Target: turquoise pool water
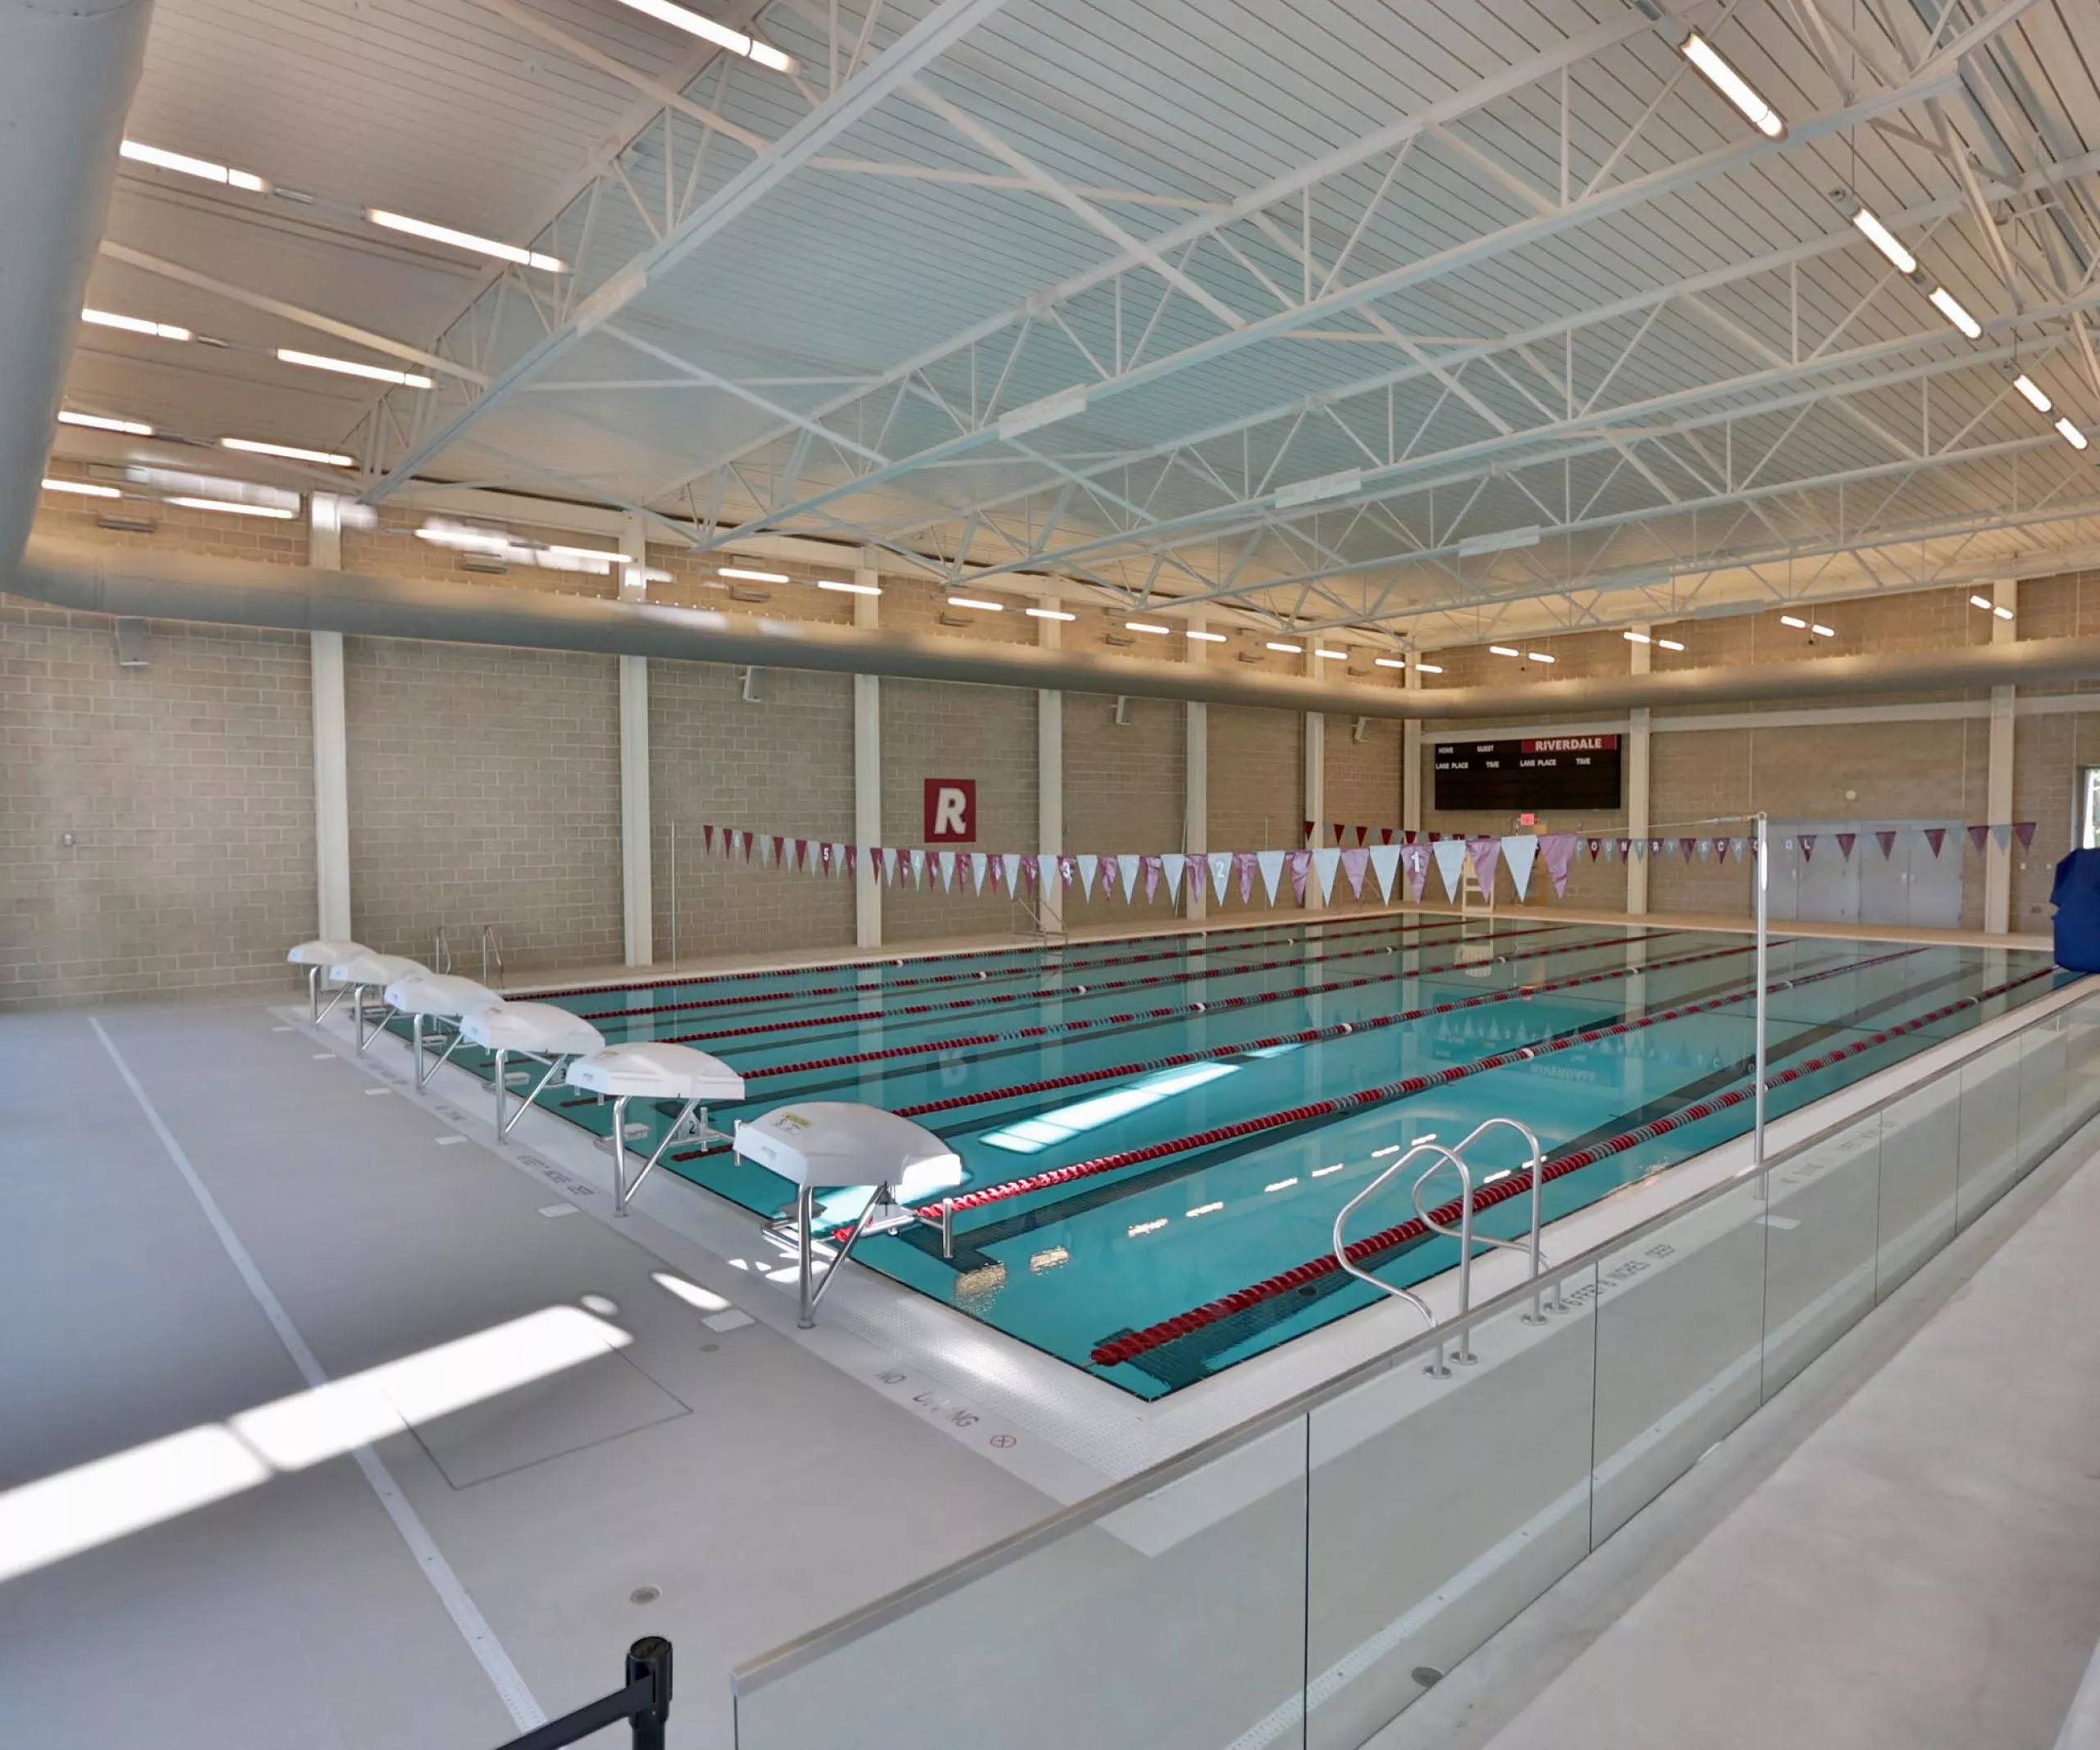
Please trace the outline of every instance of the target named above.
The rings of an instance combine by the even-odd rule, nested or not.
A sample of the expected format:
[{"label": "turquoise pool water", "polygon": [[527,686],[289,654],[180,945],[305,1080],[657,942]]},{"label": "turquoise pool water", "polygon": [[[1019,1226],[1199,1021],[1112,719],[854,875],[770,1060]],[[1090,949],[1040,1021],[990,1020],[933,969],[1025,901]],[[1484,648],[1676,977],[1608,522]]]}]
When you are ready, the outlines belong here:
[{"label": "turquoise pool water", "polygon": [[[593,1020],[609,1039],[675,1038],[721,1057],[746,1077],[748,1103],[711,1115],[723,1126],[800,1099],[857,1099],[911,1115],[952,1142],[966,1163],[966,1193],[1029,1187],[957,1212],[952,1259],[929,1226],[863,1241],[857,1261],[1144,1398],[1158,1398],[1369,1304],[1376,1291],[1336,1272],[1300,1269],[1328,1255],[1333,1216],[1395,1149],[1433,1134],[1451,1141],[1491,1115],[1520,1117],[1545,1145],[1549,1220],[1749,1129],[1754,957],[1745,936],[1554,924],[1534,916],[1495,922],[1388,918],[1274,926],[561,993],[555,999]],[[1769,1112],[1783,1113],[2041,995],[2066,979],[2039,955],[1783,937],[1773,942],[1769,1051]],[[768,1217],[788,1201],[783,1182],[724,1153],[681,1149],[669,1170]],[[1365,1262],[1396,1285],[1436,1275],[1455,1261],[1455,1241],[1399,1231]],[[557,1087],[541,1103],[602,1135],[610,1106]],[[1397,1182],[1350,1235],[1385,1233],[1411,1211]],[[1522,1146],[1505,1131],[1479,1156],[1483,1177],[1522,1165]],[[1484,1231],[1520,1233],[1528,1209],[1518,1195],[1480,1216]],[[628,1120],[647,1119],[655,1138],[671,1117],[634,1103]],[[454,1060],[485,1076],[486,1062],[463,1047]]]}]

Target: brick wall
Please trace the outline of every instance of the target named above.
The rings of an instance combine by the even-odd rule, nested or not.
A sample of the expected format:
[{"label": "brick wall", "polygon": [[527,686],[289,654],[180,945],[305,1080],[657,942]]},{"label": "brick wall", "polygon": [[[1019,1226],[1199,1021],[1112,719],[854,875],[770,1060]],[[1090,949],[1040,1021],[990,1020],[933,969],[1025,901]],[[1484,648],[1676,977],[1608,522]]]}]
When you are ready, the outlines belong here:
[{"label": "brick wall", "polygon": [[478,975],[479,958],[469,948],[484,922],[496,925],[509,972],[617,962],[623,953],[616,663],[609,657],[353,637],[345,641],[354,930],[373,948],[428,958],[434,929],[446,929],[461,971]]},{"label": "brick wall", "polygon": [[0,596],[0,1010],[148,996],[212,994],[290,985],[282,957],[289,944],[313,934],[316,907],[308,641],[296,635],[154,624],[149,630],[145,669],[119,668],[108,618],[62,613]]}]

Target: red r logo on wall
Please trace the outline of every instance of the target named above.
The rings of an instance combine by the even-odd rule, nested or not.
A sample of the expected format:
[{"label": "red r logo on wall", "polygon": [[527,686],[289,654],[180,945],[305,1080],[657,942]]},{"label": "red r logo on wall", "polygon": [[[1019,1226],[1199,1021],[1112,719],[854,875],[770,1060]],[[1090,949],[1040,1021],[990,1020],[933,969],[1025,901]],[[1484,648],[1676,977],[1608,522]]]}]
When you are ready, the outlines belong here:
[{"label": "red r logo on wall", "polygon": [[974,843],[977,782],[973,779],[929,779],[924,784],[924,838],[928,844]]}]

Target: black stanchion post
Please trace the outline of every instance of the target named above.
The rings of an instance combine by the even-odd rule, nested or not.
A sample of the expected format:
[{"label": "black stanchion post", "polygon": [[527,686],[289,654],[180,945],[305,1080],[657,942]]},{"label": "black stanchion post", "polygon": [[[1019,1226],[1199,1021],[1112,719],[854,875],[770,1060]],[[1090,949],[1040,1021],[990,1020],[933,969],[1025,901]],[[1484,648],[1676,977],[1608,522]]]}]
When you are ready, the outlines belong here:
[{"label": "black stanchion post", "polygon": [[673,1690],[673,1650],[668,1639],[649,1635],[632,1644],[627,1656],[627,1675],[629,1686],[646,1679],[653,1684],[649,1705],[630,1716],[633,1750],[664,1750],[666,1725]]}]

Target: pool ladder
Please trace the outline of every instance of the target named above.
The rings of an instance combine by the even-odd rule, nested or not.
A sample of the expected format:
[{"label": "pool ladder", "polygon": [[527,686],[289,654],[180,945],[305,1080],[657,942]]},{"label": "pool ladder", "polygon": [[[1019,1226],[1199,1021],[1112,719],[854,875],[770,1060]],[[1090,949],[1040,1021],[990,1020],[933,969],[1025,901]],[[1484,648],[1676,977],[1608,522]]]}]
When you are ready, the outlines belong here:
[{"label": "pool ladder", "polygon": [[[492,989],[501,984],[504,969],[499,939],[493,924],[481,925],[480,941],[482,970],[481,983]],[[451,973],[454,962],[445,929],[441,926],[434,933],[431,969],[441,975]],[[491,980],[491,963],[495,976]]]},{"label": "pool ladder", "polygon": [[[1440,1341],[1427,1372],[1435,1378],[1449,1378],[1449,1362],[1470,1365],[1477,1359],[1470,1346],[1470,1327],[1464,1323],[1471,1306],[1471,1277],[1477,1245],[1513,1250],[1527,1255],[1529,1279],[1535,1284],[1531,1312],[1522,1316],[1527,1323],[1544,1324],[1547,1310],[1564,1311],[1559,1283],[1545,1282],[1541,1242],[1543,1151],[1536,1134],[1516,1119],[1497,1117],[1484,1121],[1454,1145],[1427,1140],[1413,1145],[1338,1211],[1332,1229],[1334,1255],[1343,1271],[1414,1309],[1431,1329],[1440,1323],[1422,1297],[1385,1282],[1357,1265],[1349,1256],[1343,1231],[1352,1213],[1420,1159],[1429,1163],[1412,1182],[1411,1199],[1416,1216],[1431,1231],[1459,1241],[1456,1352],[1446,1359],[1446,1346]],[[1476,1232],[1474,1226],[1474,1178],[1464,1154],[1481,1135],[1500,1126],[1516,1131],[1529,1151],[1523,1168],[1529,1179],[1530,1219],[1528,1240],[1512,1240]],[[1459,1181],[1459,1220],[1456,1228],[1440,1224],[1424,1204],[1424,1188],[1448,1167]]]}]

